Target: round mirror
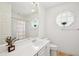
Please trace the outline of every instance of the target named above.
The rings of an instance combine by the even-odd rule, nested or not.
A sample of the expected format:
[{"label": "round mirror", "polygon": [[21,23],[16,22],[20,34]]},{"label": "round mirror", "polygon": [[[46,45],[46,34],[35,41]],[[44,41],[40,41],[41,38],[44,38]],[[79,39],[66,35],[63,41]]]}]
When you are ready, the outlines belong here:
[{"label": "round mirror", "polygon": [[57,17],[56,22],[58,25],[59,26],[63,27],[64,26],[70,26],[74,21],[74,17],[72,12],[67,11],[67,12],[60,13]]}]

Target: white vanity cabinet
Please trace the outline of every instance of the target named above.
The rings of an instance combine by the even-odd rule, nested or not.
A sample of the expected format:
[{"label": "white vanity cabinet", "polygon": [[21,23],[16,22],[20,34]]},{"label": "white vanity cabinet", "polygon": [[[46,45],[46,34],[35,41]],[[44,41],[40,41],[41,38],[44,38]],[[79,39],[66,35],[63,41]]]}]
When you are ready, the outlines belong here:
[{"label": "white vanity cabinet", "polygon": [[[50,41],[45,39],[44,40],[40,39],[35,41],[35,42],[30,41],[32,40],[25,40],[27,39],[19,41],[18,41],[15,43],[16,47],[15,51],[13,51],[9,53],[8,53],[6,49],[4,50],[5,49],[1,49],[3,50],[0,54],[0,56],[50,56],[50,45],[49,47],[50,42],[49,44]],[[4,46],[3,46],[1,47],[6,47]]]}]

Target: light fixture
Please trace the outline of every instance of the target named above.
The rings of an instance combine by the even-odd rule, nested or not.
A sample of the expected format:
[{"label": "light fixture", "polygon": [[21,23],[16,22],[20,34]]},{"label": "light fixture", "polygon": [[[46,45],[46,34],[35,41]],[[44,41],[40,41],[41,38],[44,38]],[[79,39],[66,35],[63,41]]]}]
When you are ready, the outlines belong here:
[{"label": "light fixture", "polygon": [[36,2],[32,2],[32,5],[36,7],[40,6],[38,5],[40,4]]},{"label": "light fixture", "polygon": [[38,12],[39,7],[39,3],[35,2],[32,2],[32,7],[33,5],[32,10],[32,12]]},{"label": "light fixture", "polygon": [[71,25],[74,21],[74,17],[72,12],[68,11],[66,11],[64,12],[59,14],[56,19],[56,24],[57,22],[58,26],[62,27],[66,27]]},{"label": "light fixture", "polygon": [[35,9],[32,9],[32,12],[35,12]]},{"label": "light fixture", "polygon": [[[38,16],[35,16],[31,22],[32,28],[37,29],[39,27],[39,23]],[[36,2],[32,2],[33,8],[32,9],[32,13],[38,13],[39,11],[38,12],[39,8],[39,4]]]},{"label": "light fixture", "polygon": [[36,18],[32,20],[31,25],[32,23],[32,28],[34,28],[35,29],[39,27],[39,20]]}]

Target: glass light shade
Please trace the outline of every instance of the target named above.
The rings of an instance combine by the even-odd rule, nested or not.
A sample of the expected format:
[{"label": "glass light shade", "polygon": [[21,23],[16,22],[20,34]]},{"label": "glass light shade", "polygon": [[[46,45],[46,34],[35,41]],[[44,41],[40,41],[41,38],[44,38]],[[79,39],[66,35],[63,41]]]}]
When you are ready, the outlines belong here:
[{"label": "glass light shade", "polygon": [[56,23],[59,24],[57,25],[62,27],[65,26],[70,26],[74,21],[74,17],[72,13],[72,12],[67,11],[67,12],[60,13],[57,17],[56,19]]},{"label": "glass light shade", "polygon": [[38,28],[39,26],[39,20],[35,19],[34,20],[33,19],[31,23],[33,28]]}]

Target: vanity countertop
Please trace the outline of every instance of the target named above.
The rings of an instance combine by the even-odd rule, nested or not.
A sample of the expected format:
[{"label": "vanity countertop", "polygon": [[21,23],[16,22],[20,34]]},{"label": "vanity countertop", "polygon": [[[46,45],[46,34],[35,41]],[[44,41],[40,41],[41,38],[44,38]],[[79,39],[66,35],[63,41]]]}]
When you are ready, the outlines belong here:
[{"label": "vanity countertop", "polygon": [[31,42],[33,41],[31,40],[24,39],[26,40],[18,41],[19,42],[15,43],[15,47],[16,46],[14,51],[10,52],[4,51],[1,53],[0,52],[0,56],[33,56],[43,47],[48,43],[49,43],[49,40],[45,39],[39,39],[35,42]]}]

